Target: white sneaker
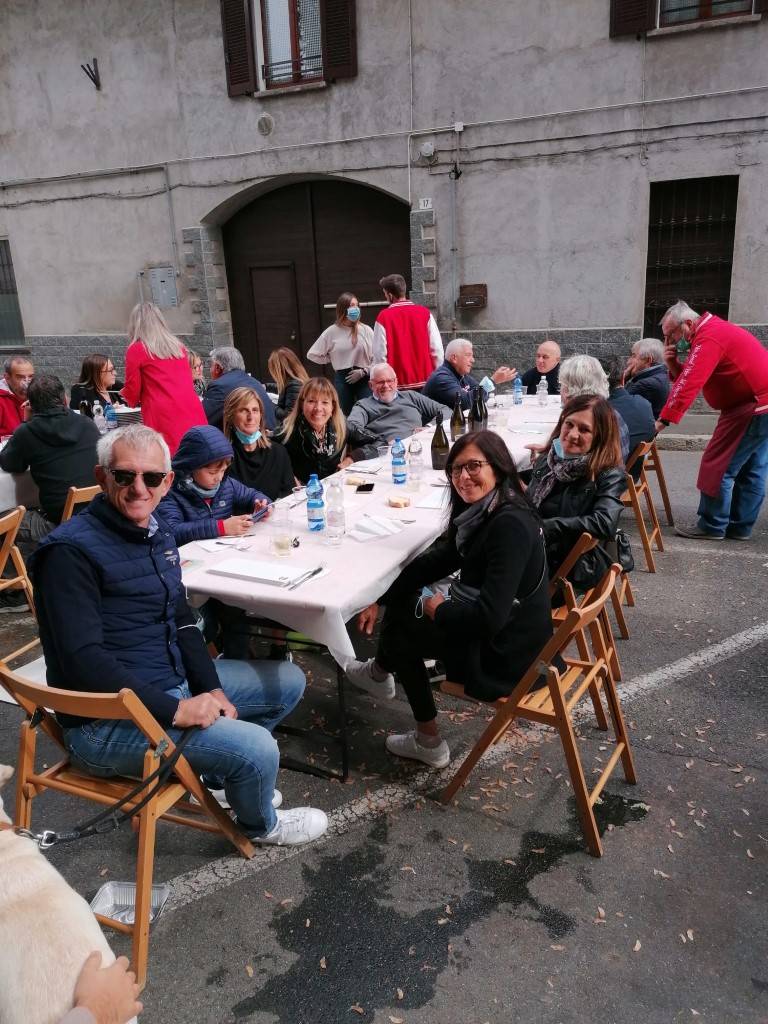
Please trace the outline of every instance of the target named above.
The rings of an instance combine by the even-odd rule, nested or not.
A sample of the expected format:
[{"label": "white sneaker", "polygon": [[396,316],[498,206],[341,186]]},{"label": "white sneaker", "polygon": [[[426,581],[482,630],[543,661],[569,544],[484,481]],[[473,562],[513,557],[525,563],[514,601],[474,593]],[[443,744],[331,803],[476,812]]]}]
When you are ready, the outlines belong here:
[{"label": "white sneaker", "polygon": [[[224,810],[230,810],[231,806],[228,801],[224,789],[210,789],[211,794]],[[283,796],[279,790],[275,789],[273,794],[272,803],[273,808],[278,809],[282,804]],[[197,799],[192,795],[189,802],[198,803]]]},{"label": "white sneaker", "polygon": [[288,810],[277,811],[277,823],[274,829],[265,836],[251,836],[252,841],[259,844],[286,845],[298,845],[310,842],[324,834],[328,827],[328,819],[326,814],[321,810],[309,807],[302,807]]},{"label": "white sneaker", "polygon": [[393,699],[395,695],[395,681],[392,674],[388,674],[386,679],[382,682],[373,677],[372,670],[375,659],[369,659],[365,662],[357,661],[352,661],[345,667],[345,673],[347,677],[356,687],[381,699]]},{"label": "white sneaker", "polygon": [[385,741],[385,747],[391,753],[399,757],[416,760],[437,769],[445,768],[450,762],[450,751],[445,740],[441,740],[440,744],[434,748],[427,747],[419,743],[415,731],[402,734],[393,734],[388,736]]}]

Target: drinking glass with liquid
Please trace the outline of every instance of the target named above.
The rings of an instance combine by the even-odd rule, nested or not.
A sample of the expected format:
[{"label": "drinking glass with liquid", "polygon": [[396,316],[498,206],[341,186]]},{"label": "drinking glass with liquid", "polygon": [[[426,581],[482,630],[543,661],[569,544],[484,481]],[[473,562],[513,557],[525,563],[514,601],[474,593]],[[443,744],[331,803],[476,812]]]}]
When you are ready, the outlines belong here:
[{"label": "drinking glass with liquid", "polygon": [[419,491],[422,483],[424,463],[423,462],[423,448],[421,443],[417,438],[413,438],[410,442],[408,448],[408,468],[406,489],[415,492]]},{"label": "drinking glass with liquid", "polygon": [[269,545],[271,553],[280,557],[285,557],[291,553],[293,545],[293,539],[291,525],[290,511],[285,504],[275,504],[268,522],[270,530]]}]

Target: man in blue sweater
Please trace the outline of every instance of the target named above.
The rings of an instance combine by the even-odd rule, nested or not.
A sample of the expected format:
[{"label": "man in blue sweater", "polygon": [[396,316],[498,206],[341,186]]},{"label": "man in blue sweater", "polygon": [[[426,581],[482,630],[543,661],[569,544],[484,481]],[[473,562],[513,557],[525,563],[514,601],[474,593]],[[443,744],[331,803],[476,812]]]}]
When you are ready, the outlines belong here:
[{"label": "man in blue sweater", "polygon": [[[463,410],[470,409],[473,389],[479,387],[479,382],[470,373],[474,363],[473,344],[468,339],[456,338],[449,342],[445,350],[445,360],[429,377],[423,389],[423,395],[450,408],[454,406],[457,392],[460,396]],[[490,377],[495,385],[513,380],[518,375],[514,367],[501,366]]]},{"label": "man in blue sweater", "polygon": [[261,399],[264,411],[264,419],[268,430],[273,431],[276,426],[274,406],[263,384],[246,372],[243,357],[239,350],[231,346],[223,346],[213,350],[210,355],[211,363],[211,381],[206,390],[203,400],[203,410],[210,425],[222,429],[224,403],[229,395],[235,388],[248,387],[255,391]]},{"label": "man in blue sweater", "polygon": [[[161,435],[137,423],[100,438],[95,476],[103,492],[78,516],[56,529],[44,539],[30,562],[49,685],[99,693],[132,689],[176,743],[184,729],[197,726],[185,749],[186,759],[211,787],[222,787],[242,829],[258,843],[296,845],[316,838],[328,828],[325,813],[310,807],[278,811],[282,798],[274,787],[280,758],[271,730],[300,702],[305,678],[297,666],[287,662],[257,663],[211,659],[184,596],[179,554],[170,528],[153,512],[173,481],[169,451]],[[147,738],[130,722],[93,720],[61,715],[60,720],[71,759],[79,769],[99,776],[141,776]]]}]

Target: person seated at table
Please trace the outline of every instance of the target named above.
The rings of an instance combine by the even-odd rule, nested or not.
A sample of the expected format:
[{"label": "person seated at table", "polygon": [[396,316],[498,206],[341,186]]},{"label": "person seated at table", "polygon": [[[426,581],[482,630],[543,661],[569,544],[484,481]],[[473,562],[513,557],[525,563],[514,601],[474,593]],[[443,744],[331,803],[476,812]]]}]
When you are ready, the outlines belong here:
[{"label": "person seated at table", "polygon": [[[653,441],[656,435],[655,416],[648,400],[638,395],[631,395],[623,385],[624,375],[622,364],[616,357],[611,357],[600,362],[608,378],[609,393],[608,402],[626,424],[629,435],[629,457],[633,453],[638,445],[645,442]],[[641,460],[630,470],[634,480],[638,481],[642,466]]]},{"label": "person seated at table", "polygon": [[210,351],[210,381],[203,400],[203,409],[210,424],[218,428],[222,426],[223,409],[226,398],[235,388],[250,387],[258,393],[262,400],[264,411],[264,421],[268,430],[275,430],[276,420],[273,405],[262,382],[256,379],[246,372],[242,353],[233,346],[222,346]]},{"label": "person seated at table", "polygon": [[451,409],[414,390],[398,391],[398,380],[394,370],[388,363],[379,363],[372,366],[370,381],[372,396],[358,401],[354,406],[347,420],[347,427],[352,438],[356,458],[368,458],[376,456],[376,446],[387,443],[397,437],[406,438],[432,421],[440,414],[447,425],[452,413]]},{"label": "person seated at table", "polygon": [[0,437],[9,436],[27,418],[27,389],[34,376],[34,367],[30,359],[25,355],[18,354],[7,357],[4,364],[4,375],[0,384]]},{"label": "person seated at table", "polygon": [[528,395],[535,395],[542,376],[546,377],[549,394],[556,395],[560,390],[560,370],[561,350],[557,342],[551,339],[547,339],[538,346],[535,359],[535,366],[524,373],[521,377],[521,384]]},{"label": "person seated at table", "polygon": [[[467,339],[457,338],[450,341],[445,349],[445,361],[429,377],[422,391],[423,395],[448,407],[454,407],[457,392],[460,396],[463,409],[470,409],[473,390],[479,386],[479,382],[470,373],[474,363],[473,344]],[[496,385],[512,381],[517,375],[516,369],[504,365],[497,368],[490,378]]]},{"label": "person seated at table", "polygon": [[[592,356],[579,354],[569,357],[562,362],[560,369],[560,390],[563,406],[570,399],[584,395],[598,396],[607,400],[609,395],[608,378],[598,359]],[[630,452],[630,437],[628,428],[618,409],[614,409],[618,428],[622,460],[625,462]]]},{"label": "person seated at table", "polygon": [[[556,572],[581,534],[586,531],[601,542],[614,542],[622,508],[621,498],[626,488],[626,475],[619,445],[618,428],[614,411],[605,399],[594,395],[582,395],[567,401],[545,452],[535,460],[527,495],[542,517],[549,565],[552,572]],[[602,564],[592,552],[587,552],[577,564],[569,578],[582,590],[597,584],[603,574]]]},{"label": "person seated at table", "polygon": [[95,402],[99,402],[104,410],[107,405],[124,404],[124,400],[119,393],[124,386],[123,382],[117,379],[114,363],[106,354],[94,353],[85,357],[82,363],[79,381],[71,387],[70,404],[75,411],[79,411],[81,402],[85,401],[91,411]]},{"label": "person seated at table", "polygon": [[206,383],[204,377],[204,366],[202,357],[196,352],[188,348],[188,358],[194,389],[198,396],[202,399],[206,391]]},{"label": "person seated at table", "polygon": [[214,539],[220,536],[241,536],[253,526],[253,514],[266,508],[270,500],[263,492],[246,486],[226,474],[234,457],[233,447],[222,432],[214,427],[207,425],[190,428],[183,436],[171,463],[175,476],[173,485],[158,507],[158,512],[172,529],[176,543],[181,545],[197,540]]},{"label": "person seated at table", "polygon": [[658,419],[669,394],[671,383],[668,370],[664,361],[664,344],[656,338],[644,338],[634,343],[631,349],[631,354],[626,364],[625,387],[630,394],[642,397],[649,401],[653,409],[654,417]]},{"label": "person seated at table", "polygon": [[274,413],[278,425],[284,421],[294,406],[303,385],[310,378],[299,359],[293,351],[285,347],[281,347],[271,352],[268,358],[267,369],[277,386],[278,390],[278,400],[274,408]]},{"label": "person seated at table", "polygon": [[315,473],[322,479],[351,464],[352,458],[344,455],[347,433],[347,429],[336,390],[326,378],[310,378],[303,386],[293,409],[286,419],[280,432],[276,433],[273,439],[284,445],[290,459],[294,475],[301,484],[306,484],[311,474]]},{"label": "person seated at table", "polygon": [[[463,684],[468,695],[488,702],[512,691],[553,632],[540,518],[527,498],[504,440],[489,430],[459,437],[450,452],[445,471],[451,481],[447,531],[439,541],[408,565],[380,600],[363,610],[357,620],[361,632],[371,635],[382,603],[386,608],[375,658],[350,663],[344,671],[356,686],[381,698],[395,697],[394,674],[404,689],[415,718],[416,730],[389,736],[384,744],[390,753],[441,769],[451,760],[448,745],[440,736],[431,686],[423,658],[437,658],[445,664],[448,680]],[[461,573],[446,599],[440,591],[426,597],[421,589],[457,571]]]},{"label": "person seated at table", "polygon": [[234,456],[228,472],[231,477],[248,487],[261,491],[274,501],[291,493],[295,482],[289,455],[282,445],[273,443],[262,430],[264,420],[262,400],[253,388],[236,388],[229,394],[225,402],[223,414],[223,433],[232,445]]},{"label": "person seated at table", "polygon": [[[305,685],[304,673],[293,663],[212,660],[186,600],[178,551],[169,527],[154,511],[173,482],[169,449],[161,434],[139,423],[103,435],[98,444],[96,478],[103,492],[82,513],[47,535],[32,558],[31,569],[48,685],[95,693],[132,690],[176,744],[184,730],[194,727],[183,755],[209,786],[222,788],[240,826],[256,843],[293,846],[311,841],[326,832],[328,821],[323,811],[311,807],[277,810],[283,799],[275,787],[280,755],[271,731],[300,703]],[[148,741],[133,723],[59,715],[64,742],[78,771],[105,778],[117,775],[142,778]]]}]

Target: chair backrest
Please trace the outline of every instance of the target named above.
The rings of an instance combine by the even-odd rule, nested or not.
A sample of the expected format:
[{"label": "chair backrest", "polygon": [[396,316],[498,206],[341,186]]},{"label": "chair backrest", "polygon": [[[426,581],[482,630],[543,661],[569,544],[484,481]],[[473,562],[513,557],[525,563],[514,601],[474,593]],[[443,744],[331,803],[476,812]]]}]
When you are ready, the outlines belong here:
[{"label": "chair backrest", "polygon": [[583,532],[580,536],[569,553],[554,574],[550,582],[550,598],[554,598],[560,589],[565,599],[573,595],[573,587],[567,578],[581,556],[596,547],[599,542],[587,532]]},{"label": "chair backrest", "polygon": [[0,576],[4,572],[21,523],[26,510],[24,506],[19,506],[0,517],[0,551]]},{"label": "chair backrest", "polygon": [[98,484],[93,486],[79,487],[73,486],[69,488],[61,517],[61,523],[65,522],[71,518],[75,507],[77,505],[89,502],[100,493],[101,489]]},{"label": "chair backrest", "polygon": [[653,446],[654,442],[641,442],[630,454],[627,459],[625,466],[626,471],[629,476],[631,469],[639,462],[642,462]]}]

